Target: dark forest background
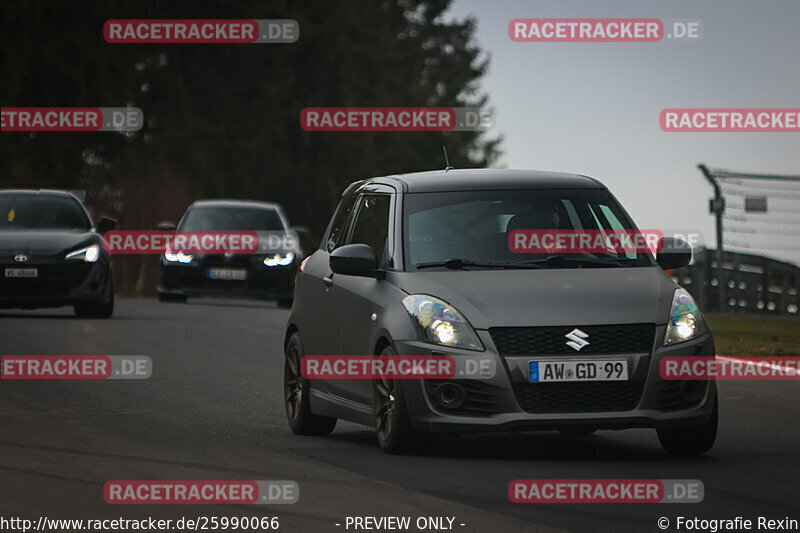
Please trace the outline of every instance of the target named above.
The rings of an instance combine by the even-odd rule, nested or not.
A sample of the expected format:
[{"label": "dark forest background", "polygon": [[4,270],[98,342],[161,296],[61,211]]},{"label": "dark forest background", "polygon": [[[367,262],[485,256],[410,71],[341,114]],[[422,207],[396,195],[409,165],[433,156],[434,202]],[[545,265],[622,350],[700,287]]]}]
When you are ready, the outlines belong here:
[{"label": "dark forest background", "polygon": [[[487,97],[478,86],[490,60],[474,41],[475,21],[471,19],[445,23],[442,16],[450,0],[235,1],[208,0],[140,1],[63,1],[4,1],[0,15],[0,105],[9,107],[136,106],[144,112],[145,127],[134,133],[4,133],[0,135],[0,187],[63,188],[85,190],[91,214],[116,217],[119,229],[154,229],[161,220],[176,221],[191,202],[200,198],[248,198],[281,202],[293,223],[312,229],[306,245],[314,248],[346,184],[365,177],[445,167],[441,147],[445,144],[454,167],[486,167],[498,158],[500,140],[472,132],[397,133],[379,132],[304,132],[299,125],[302,108],[320,106],[487,106]],[[103,38],[103,23],[110,18],[143,18],[296,19],[300,25],[300,40],[292,44],[107,44]],[[154,256],[119,256],[115,258],[116,291],[130,295],[153,295],[158,263]]]}]

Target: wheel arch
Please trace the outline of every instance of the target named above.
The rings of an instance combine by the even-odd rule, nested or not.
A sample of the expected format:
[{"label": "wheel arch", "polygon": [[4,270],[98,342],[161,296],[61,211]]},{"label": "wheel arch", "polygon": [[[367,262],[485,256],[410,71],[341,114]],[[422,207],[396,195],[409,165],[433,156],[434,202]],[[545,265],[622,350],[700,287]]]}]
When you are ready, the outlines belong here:
[{"label": "wheel arch", "polygon": [[284,353],[285,352],[288,344],[289,340],[293,334],[299,332],[299,328],[294,324],[290,323],[287,328],[284,339],[283,344]]},{"label": "wheel arch", "polygon": [[373,355],[379,355],[387,347],[393,347],[393,344],[386,332],[380,332],[374,346]]}]

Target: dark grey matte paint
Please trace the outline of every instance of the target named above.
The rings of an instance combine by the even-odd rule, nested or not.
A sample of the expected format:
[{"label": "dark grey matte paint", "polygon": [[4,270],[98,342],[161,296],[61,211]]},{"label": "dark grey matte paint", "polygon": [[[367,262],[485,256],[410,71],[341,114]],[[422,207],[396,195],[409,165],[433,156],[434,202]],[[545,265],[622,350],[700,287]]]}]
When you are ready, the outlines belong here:
[{"label": "dark grey matte paint", "polygon": [[[518,429],[609,429],[705,425],[715,412],[716,388],[713,382],[704,382],[695,403],[667,410],[658,405],[660,389],[669,385],[659,377],[659,360],[666,355],[714,355],[714,340],[704,322],[704,334],[671,347],[662,346],[673,294],[678,286],[651,257],[649,267],[615,268],[451,271],[443,270],[403,271],[402,204],[406,194],[462,190],[605,188],[598,181],[583,176],[534,172],[490,170],[466,170],[422,173],[371,179],[352,184],[342,197],[377,190],[393,194],[393,214],[389,238],[392,264],[377,276],[333,273],[331,256],[325,248],[330,228],[323,239],[323,245],[308,258],[296,284],[294,305],[288,321],[285,340],[298,333],[306,355],[379,354],[386,345],[402,355],[471,354],[477,353],[420,342],[401,300],[414,293],[432,295],[452,305],[469,320],[488,353],[497,358],[500,370],[488,384],[496,387],[501,412],[487,416],[455,415],[436,407],[420,380],[400,380],[413,429],[426,432],[473,432]],[[528,356],[500,357],[488,329],[497,326],[573,326],[639,324],[654,324],[655,339],[649,351],[621,355],[628,360],[630,375],[646,383],[636,409],[610,412],[528,413],[521,408],[514,395],[513,385],[526,383]],[[313,380],[310,384],[310,409],[312,413],[374,425],[371,384],[364,380]],[[686,251],[680,243],[668,242],[680,256]],[[688,257],[672,257],[673,264],[688,261]]]}]

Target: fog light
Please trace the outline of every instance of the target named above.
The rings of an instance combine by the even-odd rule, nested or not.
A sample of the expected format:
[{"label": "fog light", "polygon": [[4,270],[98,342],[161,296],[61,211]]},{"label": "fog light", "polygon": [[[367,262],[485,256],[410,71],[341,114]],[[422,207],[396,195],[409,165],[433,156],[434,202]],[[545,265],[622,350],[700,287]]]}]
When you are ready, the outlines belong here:
[{"label": "fog light", "polygon": [[466,393],[461,386],[451,383],[444,383],[437,387],[434,392],[434,396],[438,404],[442,407],[448,409],[455,409],[461,407],[464,403],[466,399]]},{"label": "fog light", "polygon": [[679,391],[682,401],[688,404],[694,404],[701,400],[705,392],[706,385],[706,381],[684,381],[681,385]]}]

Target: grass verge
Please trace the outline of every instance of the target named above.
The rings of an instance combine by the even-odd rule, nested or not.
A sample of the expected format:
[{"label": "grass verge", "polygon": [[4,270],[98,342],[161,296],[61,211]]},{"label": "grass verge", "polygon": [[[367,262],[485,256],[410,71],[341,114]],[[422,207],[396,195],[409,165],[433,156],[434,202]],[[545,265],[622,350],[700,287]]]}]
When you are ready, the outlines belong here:
[{"label": "grass verge", "polygon": [[706,316],[715,340],[717,354],[737,356],[800,356],[800,320],[796,317],[768,317],[744,315],[725,315],[714,314]]}]

